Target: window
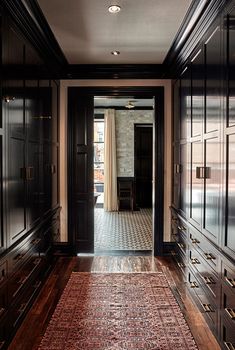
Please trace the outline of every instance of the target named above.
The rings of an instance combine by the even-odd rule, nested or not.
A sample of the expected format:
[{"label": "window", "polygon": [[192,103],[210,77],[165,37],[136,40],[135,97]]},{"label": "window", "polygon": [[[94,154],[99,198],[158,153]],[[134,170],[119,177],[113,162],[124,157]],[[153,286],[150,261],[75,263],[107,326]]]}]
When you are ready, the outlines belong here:
[{"label": "window", "polygon": [[104,184],[104,119],[95,119],[94,124],[94,192],[101,194],[98,198],[97,203],[99,204],[103,204]]}]

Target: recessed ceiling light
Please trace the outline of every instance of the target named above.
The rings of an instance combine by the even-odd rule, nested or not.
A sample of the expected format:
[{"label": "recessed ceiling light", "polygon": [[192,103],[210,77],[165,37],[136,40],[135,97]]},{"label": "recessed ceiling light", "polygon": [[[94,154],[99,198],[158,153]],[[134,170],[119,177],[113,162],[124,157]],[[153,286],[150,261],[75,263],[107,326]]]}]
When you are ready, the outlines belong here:
[{"label": "recessed ceiling light", "polygon": [[112,51],[111,54],[116,56],[119,55],[120,55],[120,51],[114,50],[116,51]]},{"label": "recessed ceiling light", "polygon": [[119,5],[111,5],[108,9],[109,12],[112,13],[116,13],[120,12],[121,8]]}]

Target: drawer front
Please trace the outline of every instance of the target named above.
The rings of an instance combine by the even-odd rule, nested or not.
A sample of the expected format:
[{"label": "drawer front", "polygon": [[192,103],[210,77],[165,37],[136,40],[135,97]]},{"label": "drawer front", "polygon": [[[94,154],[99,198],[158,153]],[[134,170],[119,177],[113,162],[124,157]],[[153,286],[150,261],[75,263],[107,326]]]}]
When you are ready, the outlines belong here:
[{"label": "drawer front", "polygon": [[193,230],[190,229],[189,234],[189,240],[193,246],[207,262],[216,272],[219,272],[220,266],[220,255],[218,251],[216,249],[199,231]]},{"label": "drawer front", "polygon": [[191,292],[192,295],[196,301],[200,310],[206,317],[214,329],[216,330],[217,326],[218,316],[218,310],[216,306],[209,296],[206,293],[201,284],[199,279],[197,279],[194,273],[189,269],[188,274],[188,287]]},{"label": "drawer front", "polygon": [[6,349],[6,346],[9,335],[8,321],[7,318],[0,320],[0,350],[2,349]]},{"label": "drawer front", "polygon": [[234,328],[234,334],[235,332],[235,293],[232,291],[223,283],[221,287],[221,292],[222,296],[221,300],[222,300],[221,310],[221,314],[223,318],[227,318],[228,321],[230,321]]},{"label": "drawer front", "polygon": [[35,283],[29,285],[23,295],[19,302],[14,303],[9,311],[9,329],[10,333],[14,332],[15,330],[19,325],[27,311],[31,305],[32,302],[34,297],[38,290],[41,284],[40,278],[33,282]]},{"label": "drawer front", "polygon": [[25,286],[29,284],[31,279],[34,278],[34,274],[37,274],[42,260],[40,257],[33,257],[27,261],[22,267],[22,268],[15,273],[10,280],[8,290],[9,288],[9,300],[13,301],[14,299],[18,297],[18,296],[25,287]]},{"label": "drawer front", "polygon": [[5,261],[1,261],[0,264],[0,285],[4,284],[4,283],[6,280],[8,276],[8,264],[7,260],[3,260]]},{"label": "drawer front", "polygon": [[176,257],[174,257],[177,264],[177,265],[183,274],[184,279],[186,282],[187,278],[187,259],[185,255],[179,252],[178,253],[178,254],[174,256]]},{"label": "drawer front", "polygon": [[223,258],[222,261],[221,266],[222,264],[222,279],[226,286],[227,285],[235,294],[235,268],[227,259]]},{"label": "drawer front", "polygon": [[221,335],[221,342],[224,350],[235,350],[235,332],[234,325],[226,319],[222,317],[221,322],[221,331],[220,329]]},{"label": "drawer front", "polygon": [[211,293],[211,297],[214,298],[215,303],[220,300],[219,299],[219,291],[220,293],[219,285],[219,281],[218,276],[215,272],[207,263],[202,257],[194,248],[190,247],[189,250],[189,262],[190,268],[195,271],[194,272],[197,278],[199,278],[204,289],[210,292]]},{"label": "drawer front", "polygon": [[36,234],[31,234],[31,235],[12,251],[9,256],[9,267],[11,273],[20,268],[21,265],[25,263],[25,261],[31,257],[33,254],[35,257],[39,256],[39,250],[41,238]]},{"label": "drawer front", "polygon": [[4,286],[0,289],[0,320],[5,316],[7,311],[8,305],[8,289],[6,285]]}]

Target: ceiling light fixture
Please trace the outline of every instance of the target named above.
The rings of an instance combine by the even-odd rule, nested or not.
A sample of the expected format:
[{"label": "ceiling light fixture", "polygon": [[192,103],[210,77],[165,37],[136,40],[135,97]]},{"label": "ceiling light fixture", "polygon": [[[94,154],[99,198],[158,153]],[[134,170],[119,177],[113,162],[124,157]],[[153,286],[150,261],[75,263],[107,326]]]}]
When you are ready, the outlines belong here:
[{"label": "ceiling light fixture", "polygon": [[110,53],[115,56],[120,55],[120,51],[115,50]]},{"label": "ceiling light fixture", "polygon": [[134,106],[133,101],[128,101],[125,107],[129,109],[131,109],[135,107],[135,104]]},{"label": "ceiling light fixture", "polygon": [[110,7],[109,5],[108,11],[113,14],[116,13],[120,12],[121,8],[119,5],[111,5]]}]

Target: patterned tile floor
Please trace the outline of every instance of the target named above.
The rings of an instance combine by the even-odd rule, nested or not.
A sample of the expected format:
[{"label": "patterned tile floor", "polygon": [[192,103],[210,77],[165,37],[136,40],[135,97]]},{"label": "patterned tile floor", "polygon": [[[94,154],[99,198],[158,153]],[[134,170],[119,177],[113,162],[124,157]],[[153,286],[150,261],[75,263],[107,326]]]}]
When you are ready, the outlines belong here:
[{"label": "patterned tile floor", "polygon": [[132,212],[128,211],[114,212],[106,212],[100,208],[95,208],[95,252],[100,251],[132,250],[139,251],[147,251],[152,250],[152,209],[147,208]]}]

